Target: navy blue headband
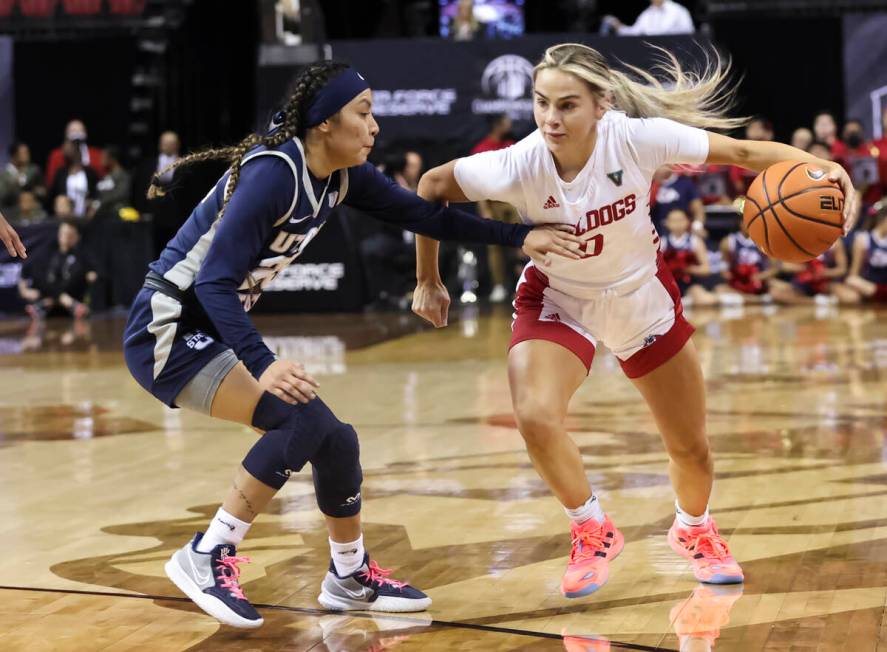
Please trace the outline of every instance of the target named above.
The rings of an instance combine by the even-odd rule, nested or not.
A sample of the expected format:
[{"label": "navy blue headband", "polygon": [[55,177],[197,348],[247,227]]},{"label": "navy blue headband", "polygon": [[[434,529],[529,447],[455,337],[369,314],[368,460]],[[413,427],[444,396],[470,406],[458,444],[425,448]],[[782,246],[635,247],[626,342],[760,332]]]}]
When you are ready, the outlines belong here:
[{"label": "navy blue headband", "polygon": [[358,95],[370,87],[367,82],[354,68],[349,67],[338,75],[327,82],[317,93],[305,112],[305,127],[310,128],[318,125],[335,114]]}]

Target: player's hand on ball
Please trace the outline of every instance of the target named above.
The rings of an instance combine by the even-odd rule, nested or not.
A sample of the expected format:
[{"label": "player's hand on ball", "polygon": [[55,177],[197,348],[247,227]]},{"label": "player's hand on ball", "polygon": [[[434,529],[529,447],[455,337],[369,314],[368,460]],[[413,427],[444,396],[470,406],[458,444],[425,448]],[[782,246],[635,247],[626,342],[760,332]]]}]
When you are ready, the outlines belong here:
[{"label": "player's hand on ball", "polygon": [[261,387],[289,404],[302,403],[307,403],[316,397],[316,390],[319,386],[316,380],[306,372],[301,364],[290,360],[280,359],[272,363],[262,374],[258,381]]},{"label": "player's hand on ball", "polygon": [[527,236],[522,247],[522,251],[533,260],[540,263],[544,266],[549,266],[551,261],[547,258],[547,254],[554,254],[568,258],[577,260],[581,258],[579,252],[583,241],[575,235],[574,227],[562,225],[550,225],[535,227]]},{"label": "player's hand on ball", "polygon": [[440,280],[418,283],[413,295],[412,304],[412,311],[439,329],[447,325],[448,313],[450,298],[446,288]]},{"label": "player's hand on ball", "polygon": [[847,235],[852,229],[858,217],[858,194],[855,189],[849,175],[844,167],[840,163],[832,162],[827,162],[823,167],[827,173],[827,179],[838,184],[843,192],[844,198],[843,219],[844,217],[844,234]]}]

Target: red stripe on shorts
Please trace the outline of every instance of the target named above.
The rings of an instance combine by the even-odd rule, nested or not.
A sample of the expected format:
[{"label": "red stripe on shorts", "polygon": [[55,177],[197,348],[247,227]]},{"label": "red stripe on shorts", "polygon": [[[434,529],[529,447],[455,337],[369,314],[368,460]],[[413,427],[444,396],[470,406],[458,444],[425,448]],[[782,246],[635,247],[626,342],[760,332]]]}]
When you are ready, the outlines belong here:
[{"label": "red stripe on shorts", "polygon": [[544,340],[553,342],[569,350],[579,358],[588,370],[590,370],[595,352],[595,347],[590,341],[568,325],[555,321],[539,321],[543,308],[544,292],[549,285],[549,279],[534,266],[525,268],[524,279],[518,286],[514,304],[516,316],[512,326],[512,336],[508,350],[520,342],[528,340]]}]

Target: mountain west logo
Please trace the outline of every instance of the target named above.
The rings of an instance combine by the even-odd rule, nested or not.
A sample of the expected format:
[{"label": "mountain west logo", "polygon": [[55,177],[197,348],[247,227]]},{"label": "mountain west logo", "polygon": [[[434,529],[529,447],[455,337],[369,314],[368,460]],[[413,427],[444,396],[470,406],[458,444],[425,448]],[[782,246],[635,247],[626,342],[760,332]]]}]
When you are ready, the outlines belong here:
[{"label": "mountain west logo", "polygon": [[617,186],[621,187],[623,178],[623,170],[621,169],[613,172],[607,173],[607,177]]},{"label": "mountain west logo", "polygon": [[526,120],[532,118],[532,98],[533,64],[523,57],[509,54],[494,58],[486,67],[481,78],[481,90],[485,97],[473,99],[472,113],[484,115],[506,113],[513,119]]}]

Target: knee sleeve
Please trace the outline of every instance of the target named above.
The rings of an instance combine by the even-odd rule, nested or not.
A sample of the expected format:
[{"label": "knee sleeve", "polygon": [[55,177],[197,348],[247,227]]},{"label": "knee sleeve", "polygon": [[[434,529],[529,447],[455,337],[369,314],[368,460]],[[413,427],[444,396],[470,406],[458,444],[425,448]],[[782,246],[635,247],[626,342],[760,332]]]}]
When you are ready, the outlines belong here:
[{"label": "knee sleeve", "polygon": [[339,518],[353,516],[361,511],[361,495],[360,490],[363,477],[359,457],[359,444],[357,434],[352,425],[341,423],[327,435],[315,455],[311,458],[316,497],[318,506],[325,515]]},{"label": "knee sleeve", "polygon": [[261,436],[243,460],[243,467],[258,480],[276,489],[280,489],[292,473],[300,471],[310,459],[315,456],[330,434],[343,425],[320,398],[316,398],[306,404],[288,405],[290,413],[270,430]]}]

